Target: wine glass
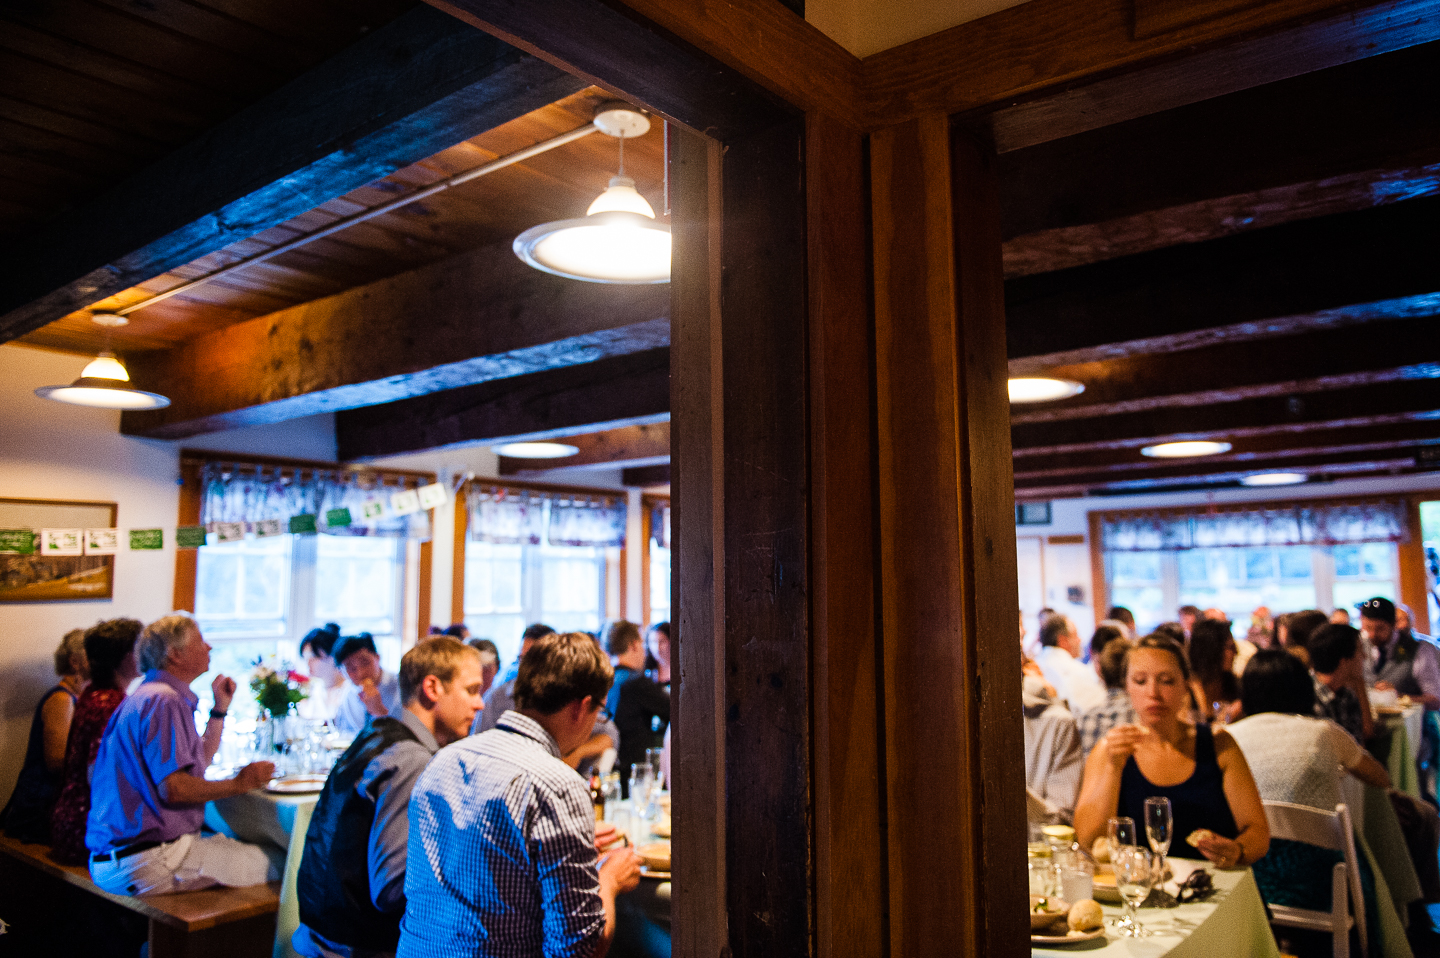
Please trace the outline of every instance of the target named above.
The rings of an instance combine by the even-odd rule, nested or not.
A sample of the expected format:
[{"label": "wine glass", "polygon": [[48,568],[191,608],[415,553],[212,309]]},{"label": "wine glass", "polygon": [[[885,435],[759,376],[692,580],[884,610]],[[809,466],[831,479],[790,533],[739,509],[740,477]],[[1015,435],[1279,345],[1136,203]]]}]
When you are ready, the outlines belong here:
[{"label": "wine glass", "polygon": [[1123,816],[1109,818],[1108,823],[1108,833],[1112,855],[1121,845],[1137,845],[1139,840],[1135,821],[1131,818]]},{"label": "wine glass", "polygon": [[1147,937],[1152,934],[1139,923],[1136,917],[1136,909],[1148,898],[1154,879],[1154,857],[1149,850],[1137,845],[1120,847],[1112,857],[1118,891],[1126,905],[1127,911],[1124,921],[1117,925],[1117,934],[1128,937]]},{"label": "wine glass", "polygon": [[1144,801],[1145,826],[1149,843],[1156,856],[1157,881],[1163,884],[1166,862],[1166,856],[1172,840],[1172,807],[1170,799],[1163,797],[1150,797]]}]

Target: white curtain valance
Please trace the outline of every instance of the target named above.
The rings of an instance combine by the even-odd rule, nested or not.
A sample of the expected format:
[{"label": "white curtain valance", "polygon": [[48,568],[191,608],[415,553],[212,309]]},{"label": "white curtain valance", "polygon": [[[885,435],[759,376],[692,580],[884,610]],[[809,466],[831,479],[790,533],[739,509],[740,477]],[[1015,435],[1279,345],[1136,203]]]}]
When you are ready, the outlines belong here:
[{"label": "white curtain valance", "polygon": [[[280,520],[287,532],[289,519],[304,515],[315,516],[316,531],[329,535],[372,536],[429,540],[431,533],[428,509],[397,517],[389,507],[391,495],[420,484],[416,481],[346,470],[282,468],[221,462],[205,463],[200,470],[201,498],[200,522],[208,528],[217,523],[244,523],[253,531],[255,524],[268,520]],[[326,517],[338,509],[348,510],[350,524],[329,525]],[[371,505],[371,516],[366,516],[366,505]],[[372,508],[377,502],[387,508]]]},{"label": "white curtain valance", "polygon": [[601,547],[621,547],[626,541],[626,500],[621,497],[551,492],[518,488],[471,485],[468,497],[470,516],[468,537],[473,541],[501,544],[555,545]]},{"label": "white curtain valance", "polygon": [[1102,549],[1112,552],[1139,551],[1169,551],[1223,547],[1259,547],[1348,544],[1370,542],[1403,542],[1407,537],[1405,502],[1397,500],[1378,500],[1361,502],[1305,503],[1272,506],[1253,506],[1107,514],[1101,518]]}]

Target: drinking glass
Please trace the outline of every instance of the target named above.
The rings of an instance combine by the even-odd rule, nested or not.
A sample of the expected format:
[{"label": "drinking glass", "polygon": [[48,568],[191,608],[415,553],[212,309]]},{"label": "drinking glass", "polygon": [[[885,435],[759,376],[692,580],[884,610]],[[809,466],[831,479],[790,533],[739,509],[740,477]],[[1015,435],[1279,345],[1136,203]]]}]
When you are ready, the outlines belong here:
[{"label": "drinking glass", "polygon": [[1138,845],[1138,834],[1135,822],[1132,818],[1121,816],[1108,819],[1108,832],[1112,853],[1122,845]]},{"label": "drinking glass", "polygon": [[1127,911],[1124,921],[1117,925],[1117,934],[1128,937],[1147,937],[1152,934],[1139,923],[1136,917],[1136,909],[1148,898],[1154,879],[1154,857],[1149,850],[1138,846],[1121,846],[1112,857],[1118,891],[1126,905]]},{"label": "drinking glass", "polygon": [[653,768],[655,777],[656,787],[661,790],[667,787],[668,783],[663,782],[662,769],[663,748],[650,748],[646,750],[646,761]]},{"label": "drinking glass", "polygon": [[1151,847],[1156,856],[1156,865],[1157,881],[1163,885],[1167,853],[1172,839],[1172,806],[1169,798],[1159,797],[1152,797],[1145,800],[1144,807],[1146,833]]},{"label": "drinking glass", "polygon": [[650,802],[651,793],[654,783],[654,767],[648,763],[638,763],[631,766],[631,771],[629,781],[629,797],[632,808],[637,815],[643,815]]},{"label": "drinking glass", "polygon": [[1095,868],[1093,863],[1082,855],[1075,855],[1072,860],[1058,868],[1060,879],[1060,895],[1063,900],[1072,903],[1094,898],[1093,885]]},{"label": "drinking glass", "polygon": [[1029,890],[1031,895],[1050,898],[1057,896],[1056,885],[1056,870],[1050,857],[1030,858],[1028,862]]}]

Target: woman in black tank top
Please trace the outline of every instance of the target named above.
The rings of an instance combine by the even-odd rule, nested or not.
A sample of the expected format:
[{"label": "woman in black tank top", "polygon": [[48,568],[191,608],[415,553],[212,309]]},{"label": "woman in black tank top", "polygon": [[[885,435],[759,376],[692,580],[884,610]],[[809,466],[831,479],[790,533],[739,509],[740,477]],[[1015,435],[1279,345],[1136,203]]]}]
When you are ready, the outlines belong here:
[{"label": "woman in black tank top", "polygon": [[[1229,734],[1182,720],[1189,704],[1188,667],[1181,646],[1168,636],[1151,635],[1141,640],[1127,655],[1125,670],[1126,688],[1141,722],[1117,726],[1100,739],[1088,758],[1075,817],[1077,836],[1085,848],[1107,832],[1108,819],[1118,814],[1143,823],[1145,798],[1166,797],[1171,799],[1173,820],[1171,855],[1201,856],[1224,868],[1248,866],[1267,852],[1270,837],[1259,793],[1243,756]],[[1195,832],[1210,832],[1194,847],[1186,841]]]}]

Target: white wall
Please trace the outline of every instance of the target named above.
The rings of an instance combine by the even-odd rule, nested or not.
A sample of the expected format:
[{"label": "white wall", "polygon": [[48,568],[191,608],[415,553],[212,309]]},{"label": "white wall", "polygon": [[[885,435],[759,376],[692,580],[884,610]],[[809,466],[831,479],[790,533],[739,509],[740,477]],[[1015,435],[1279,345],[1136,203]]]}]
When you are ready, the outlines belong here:
[{"label": "white wall", "polygon": [[[1440,490],[1440,475],[1421,475],[1360,479],[1264,489],[1235,488],[1204,492],[1191,492],[1054,500],[1051,524],[1016,526],[1017,541],[1025,539],[1019,546],[1021,597],[1044,594],[1045,604],[1073,617],[1084,638],[1094,629],[1094,585],[1090,561],[1089,514],[1094,511],[1175,507],[1219,503],[1281,501],[1285,500]],[[1084,588],[1084,605],[1079,607],[1066,604],[1066,589],[1073,585]],[[1078,545],[1051,545],[1049,537],[1085,535],[1085,543]],[[1032,642],[1037,630],[1035,614],[1038,610],[1021,605]],[[1039,538],[1040,543],[1037,549],[1032,540]]]},{"label": "white wall", "polygon": [[[335,451],[333,416],[319,416],[279,426],[254,427],[177,442],[164,442],[120,436],[118,412],[70,406],[34,396],[34,388],[75,380],[89,357],[6,344],[0,352],[0,497],[112,501],[118,503],[117,524],[120,528],[175,527],[178,508],[179,450],[183,447],[333,461]],[[149,621],[171,610],[174,567],[173,535],[167,534],[163,552],[123,552],[116,557],[114,597],[110,600],[0,604],[0,793],[7,796],[21,765],[33,709],[44,689],[54,682],[51,654],[65,632],[107,618],[126,616]]]}]

